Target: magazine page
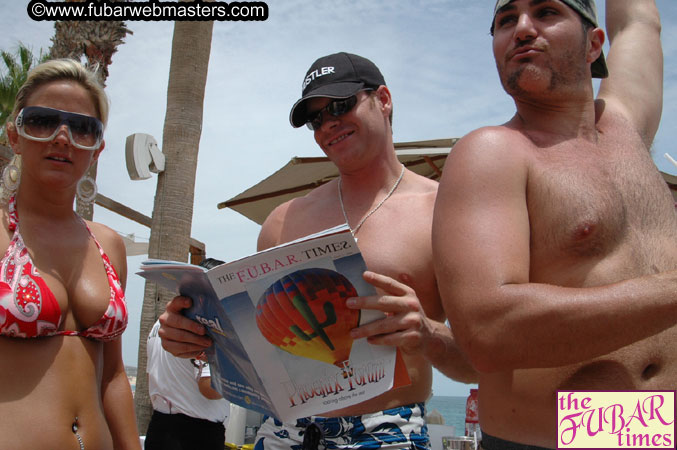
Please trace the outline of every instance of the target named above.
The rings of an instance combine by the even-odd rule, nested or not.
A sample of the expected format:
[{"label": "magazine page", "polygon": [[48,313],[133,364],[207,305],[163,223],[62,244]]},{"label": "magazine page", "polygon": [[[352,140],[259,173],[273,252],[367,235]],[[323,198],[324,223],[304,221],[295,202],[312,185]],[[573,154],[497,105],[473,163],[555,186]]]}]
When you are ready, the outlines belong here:
[{"label": "magazine page", "polygon": [[395,347],[372,346],[365,339],[353,340],[348,332],[353,328],[383,316],[378,311],[349,310],[344,301],[350,297],[376,294],[374,288],[363,280],[362,273],[367,269],[352,235],[347,227],[331,230],[312,239],[302,239],[210,270],[207,274],[221,305],[238,336],[275,408],[275,418],[285,421],[342,408],[365,401],[390,389],[393,385],[396,356]]},{"label": "magazine page", "polygon": [[213,290],[211,295],[196,295],[194,290],[192,295],[193,305],[186,311],[185,315],[203,324],[214,343],[206,352],[210,365],[212,385],[224,398],[240,406],[268,415],[275,416],[276,410],[255,368],[241,342],[231,320],[223,306],[213,295]]},{"label": "magazine page", "polygon": [[205,274],[207,270],[202,267],[180,262],[154,259],[149,259],[141,263],[140,271],[136,273],[146,279],[154,282],[173,292],[179,293],[182,285],[185,290],[194,285],[199,286],[212,292],[211,288]]},{"label": "magazine page", "polygon": [[192,307],[185,311],[186,316],[203,324],[214,343],[206,352],[211,366],[212,386],[226,399],[234,403],[267,415],[275,415],[275,410],[252,363],[239,340],[231,322],[213,290],[202,267],[179,262],[156,260],[147,260],[142,263],[139,275],[181,295],[189,297],[193,300]]}]

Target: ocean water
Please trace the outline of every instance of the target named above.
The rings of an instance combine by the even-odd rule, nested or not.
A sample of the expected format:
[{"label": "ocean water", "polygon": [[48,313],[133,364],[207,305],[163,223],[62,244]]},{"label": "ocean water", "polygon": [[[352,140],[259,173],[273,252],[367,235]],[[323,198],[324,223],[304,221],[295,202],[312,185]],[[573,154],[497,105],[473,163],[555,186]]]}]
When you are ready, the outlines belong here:
[{"label": "ocean water", "polygon": [[447,396],[441,396],[435,395],[427,402],[426,410],[427,414],[436,409],[443,417],[446,425],[453,425],[456,429],[456,435],[462,435],[465,431],[465,414],[467,397]]}]

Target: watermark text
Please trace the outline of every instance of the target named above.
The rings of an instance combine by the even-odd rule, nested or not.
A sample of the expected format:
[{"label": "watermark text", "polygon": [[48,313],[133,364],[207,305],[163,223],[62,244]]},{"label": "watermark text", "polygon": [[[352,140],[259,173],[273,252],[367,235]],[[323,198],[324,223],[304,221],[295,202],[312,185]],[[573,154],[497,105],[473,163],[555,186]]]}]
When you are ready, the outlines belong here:
[{"label": "watermark text", "polygon": [[56,2],[44,0],[31,0],[27,6],[27,12],[30,18],[37,21],[53,21],[57,20],[76,21],[106,21],[111,20],[132,21],[265,21],[268,17],[268,5],[264,2],[255,1],[249,2],[223,2],[219,1],[207,2],[200,0],[192,2],[161,1],[151,0],[140,2],[113,2],[106,0],[90,0],[82,2]]}]

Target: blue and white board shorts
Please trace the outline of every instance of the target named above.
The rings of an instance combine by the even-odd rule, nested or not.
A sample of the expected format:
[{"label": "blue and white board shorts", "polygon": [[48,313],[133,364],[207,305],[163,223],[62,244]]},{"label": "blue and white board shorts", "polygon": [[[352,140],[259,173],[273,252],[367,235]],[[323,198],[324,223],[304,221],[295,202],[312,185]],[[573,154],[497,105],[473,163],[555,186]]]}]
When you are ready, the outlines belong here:
[{"label": "blue and white board shorts", "polygon": [[266,418],[258,432],[255,450],[369,449],[406,449],[429,450],[430,446],[427,427],[424,420],[425,408],[423,403],[412,404],[360,416],[352,416],[331,418],[315,416],[299,419],[295,423],[283,423],[271,417]]}]

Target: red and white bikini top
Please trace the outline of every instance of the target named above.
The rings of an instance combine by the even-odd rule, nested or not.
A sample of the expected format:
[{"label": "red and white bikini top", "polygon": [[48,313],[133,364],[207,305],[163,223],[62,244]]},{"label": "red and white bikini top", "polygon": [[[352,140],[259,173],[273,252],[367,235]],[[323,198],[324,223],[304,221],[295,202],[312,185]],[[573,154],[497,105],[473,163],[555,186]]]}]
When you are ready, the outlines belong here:
[{"label": "red and white bikini top", "polygon": [[34,266],[20,234],[18,217],[14,196],[9,201],[9,229],[15,232],[0,264],[0,335],[8,337],[29,338],[60,335],[85,337],[103,341],[109,341],[119,337],[127,326],[128,316],[124,294],[118,276],[109,259],[85,222],[81,219],[83,224],[96,244],[102,258],[110,289],[110,302],[104,315],[93,325],[82,331],[59,330],[63,318],[56,298]]}]

